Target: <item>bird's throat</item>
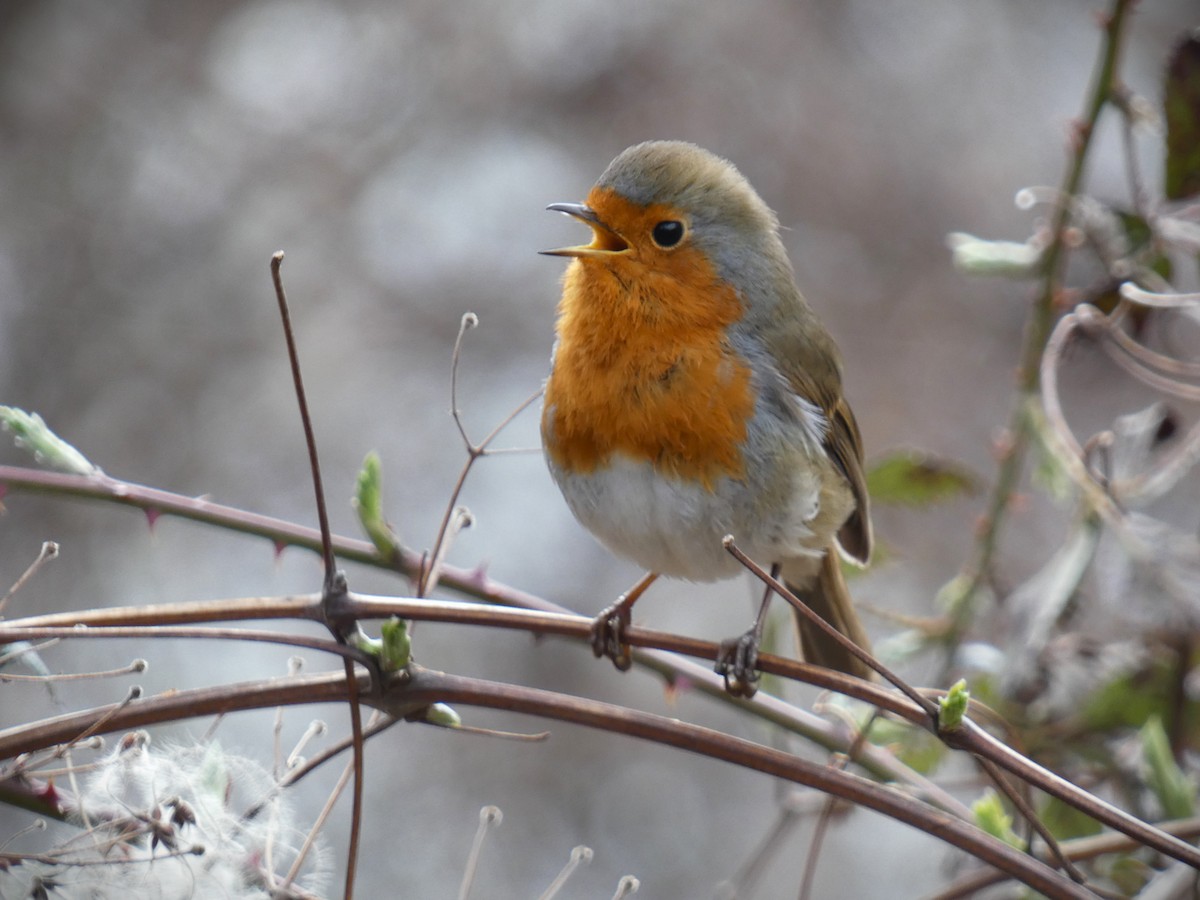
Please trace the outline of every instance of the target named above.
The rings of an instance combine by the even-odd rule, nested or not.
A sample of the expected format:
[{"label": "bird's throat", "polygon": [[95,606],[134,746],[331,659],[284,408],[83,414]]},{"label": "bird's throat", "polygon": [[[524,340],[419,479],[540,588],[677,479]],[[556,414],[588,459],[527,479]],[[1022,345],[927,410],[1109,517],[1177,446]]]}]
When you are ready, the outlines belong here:
[{"label": "bird's throat", "polygon": [[729,344],[726,330],[740,316],[740,303],[734,291],[708,271],[694,271],[687,285],[673,275],[622,271],[636,261],[577,260],[568,268],[560,307],[554,369],[547,384],[542,426],[547,453],[558,467],[578,474],[593,471],[618,455],[650,463],[665,475],[702,482],[710,490],[721,477],[741,477],[744,470],[742,450],[755,400],[750,370]]}]

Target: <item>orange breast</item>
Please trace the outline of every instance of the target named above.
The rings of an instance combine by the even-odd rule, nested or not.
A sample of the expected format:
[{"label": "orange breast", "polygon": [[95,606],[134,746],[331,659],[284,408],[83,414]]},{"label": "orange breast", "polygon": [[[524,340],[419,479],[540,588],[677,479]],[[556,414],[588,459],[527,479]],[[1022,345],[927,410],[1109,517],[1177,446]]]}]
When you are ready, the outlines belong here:
[{"label": "orange breast", "polygon": [[542,429],[547,452],[554,464],[571,473],[592,472],[616,454],[651,462],[663,474],[700,482],[711,490],[721,476],[740,477],[744,470],[742,448],[755,401],[749,368],[727,341],[727,328],[742,315],[737,293],[718,278],[704,256],[693,248],[684,248],[653,269],[635,257],[575,259],[567,270],[559,313],[557,347],[553,372],[547,384]]}]

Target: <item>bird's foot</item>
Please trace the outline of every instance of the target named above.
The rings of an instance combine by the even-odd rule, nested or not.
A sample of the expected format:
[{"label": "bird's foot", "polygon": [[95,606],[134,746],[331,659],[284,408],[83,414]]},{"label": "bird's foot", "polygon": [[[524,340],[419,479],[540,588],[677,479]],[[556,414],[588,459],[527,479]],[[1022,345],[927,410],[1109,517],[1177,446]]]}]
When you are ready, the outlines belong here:
[{"label": "bird's foot", "polygon": [[632,654],[631,647],[625,638],[625,631],[632,621],[629,606],[619,601],[601,612],[593,621],[591,627],[591,643],[594,655],[598,658],[603,657],[609,658],[618,670],[625,671],[632,666]]},{"label": "bird's foot", "polygon": [[757,692],[760,673],[757,669],[760,637],[756,628],[752,628],[744,634],[721,642],[719,655],[715,667],[715,672],[723,677],[726,691],[732,696],[749,700]]}]

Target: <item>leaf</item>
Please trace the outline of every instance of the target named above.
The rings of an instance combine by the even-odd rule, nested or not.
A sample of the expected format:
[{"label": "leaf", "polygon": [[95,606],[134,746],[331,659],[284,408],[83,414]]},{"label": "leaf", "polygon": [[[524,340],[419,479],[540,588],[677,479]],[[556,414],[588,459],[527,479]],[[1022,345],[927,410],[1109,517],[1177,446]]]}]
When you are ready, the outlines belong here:
[{"label": "leaf", "polygon": [[1161,252],[1157,252],[1151,241],[1155,238],[1154,230],[1144,218],[1135,212],[1118,208],[1113,210],[1120,223],[1126,238],[1131,256],[1144,253],[1149,250],[1155,251],[1152,256],[1140,262],[1167,281],[1171,281],[1173,274],[1173,267],[1171,259]]},{"label": "leaf", "polygon": [[985,240],[966,233],[954,232],[947,235],[946,242],[952,253],[952,265],[965,274],[975,276],[996,276],[1020,279],[1037,277],[1043,261],[1045,248],[1032,241],[1022,243],[1006,241]]},{"label": "leaf", "polygon": [[74,447],[56,435],[36,413],[29,413],[14,407],[0,406],[0,427],[13,434],[16,446],[31,451],[38,462],[58,471],[87,476],[99,474],[100,470],[90,462]]},{"label": "leaf", "polygon": [[872,465],[866,476],[868,494],[875,503],[918,507],[944,501],[961,495],[974,493],[978,488],[978,479],[964,467],[954,462],[941,459],[919,451],[900,451]]},{"label": "leaf", "polygon": [[407,667],[411,661],[411,652],[412,648],[411,639],[406,621],[394,616],[382,624],[381,629],[382,648],[380,656],[380,662],[385,672],[395,672]]},{"label": "leaf", "polygon": [[1180,769],[1173,756],[1161,719],[1156,716],[1149,719],[1140,732],[1143,753],[1147,769],[1147,782],[1169,818],[1185,818],[1192,816],[1195,805],[1195,786],[1189,777]]},{"label": "leaf", "polygon": [[1037,659],[1053,636],[1057,625],[1064,615],[1095,555],[1103,524],[1098,515],[1087,515],[1073,523],[1064,542],[1035,574],[1012,591],[1005,601],[1006,614],[1009,619],[1009,634],[1005,649],[1008,659],[1002,690],[1008,696],[1017,696],[1028,678],[1038,670]]},{"label": "leaf", "polygon": [[1128,728],[1139,728],[1152,718],[1171,714],[1171,700],[1172,684],[1177,675],[1173,667],[1162,662],[1155,662],[1147,667],[1135,667],[1118,670],[1116,676],[1108,680],[1080,705],[1080,718],[1084,728],[1091,733],[1112,731]]},{"label": "leaf", "polygon": [[948,731],[952,731],[962,727],[962,721],[970,704],[970,693],[965,679],[961,679],[953,685],[945,696],[939,700],[939,728]]},{"label": "leaf", "polygon": [[[1139,269],[1147,269],[1161,277],[1164,281],[1171,282],[1175,273],[1171,259],[1152,242],[1154,234],[1149,224],[1143,217],[1132,211],[1114,208],[1114,213],[1123,231],[1127,249],[1121,256],[1131,262]],[[1112,314],[1122,303],[1123,298],[1120,292],[1122,279],[1112,278],[1100,288],[1098,292],[1089,297],[1088,301],[1106,314]],[[1135,336],[1141,334],[1146,321],[1151,314],[1151,308],[1138,304],[1128,309],[1126,314],[1132,326]]]},{"label": "leaf", "polygon": [[376,452],[372,451],[366,455],[356,481],[355,494],[352,500],[352,504],[358,515],[360,524],[382,558],[386,560],[393,558],[397,554],[399,541],[394,531],[383,515],[382,500],[382,467],[380,458]]},{"label": "leaf", "polygon": [[872,744],[885,748],[907,766],[924,775],[930,775],[949,752],[946,744],[930,732],[922,728],[918,728],[907,722],[892,720],[880,717],[873,720],[870,725],[869,737]]},{"label": "leaf", "polygon": [[1103,827],[1097,820],[1055,797],[1048,797],[1039,811],[1043,823],[1055,837],[1061,840],[1091,836],[1101,833]]},{"label": "leaf", "polygon": [[1013,847],[1020,848],[1024,846],[1023,842],[1012,828],[1013,820],[1005,809],[1002,801],[993,789],[987,787],[981,797],[972,804],[971,809],[976,825],[985,832]]},{"label": "leaf", "polygon": [[1166,152],[1164,193],[1169,200],[1180,200],[1200,193],[1200,30],[1196,30],[1182,41],[1172,54],[1167,67],[1164,95],[1164,112],[1166,124]]}]

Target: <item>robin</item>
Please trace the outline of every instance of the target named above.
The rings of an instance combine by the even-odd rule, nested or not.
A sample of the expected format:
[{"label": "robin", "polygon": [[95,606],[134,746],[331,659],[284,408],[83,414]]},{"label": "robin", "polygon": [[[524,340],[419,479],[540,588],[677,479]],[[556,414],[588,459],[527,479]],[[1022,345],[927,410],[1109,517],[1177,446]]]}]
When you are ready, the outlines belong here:
[{"label": "robin", "polygon": [[[612,552],[647,569],[648,575],[596,618],[592,628],[593,651],[626,670],[633,660],[624,634],[633,604],[658,575],[700,582],[732,577],[743,569],[722,545],[727,534],[752,558],[775,567],[795,594],[856,644],[868,645],[841,573],[839,555],[865,566],[873,544],[859,430],[844,396],[838,347],[796,287],[774,214],[732,164],[690,143],[653,141],[630,147],[613,160],[582,203],[553,203],[547,209],[568,214],[592,228],[591,243],[543,252],[572,259],[564,275],[551,372],[545,387],[541,432],[549,469],[575,517]],[[753,627],[741,638],[725,642],[717,667],[732,692],[748,696],[755,690],[757,648],[770,595],[768,591]],[[867,674],[860,660],[801,618],[801,650],[807,661],[857,675]]]}]

